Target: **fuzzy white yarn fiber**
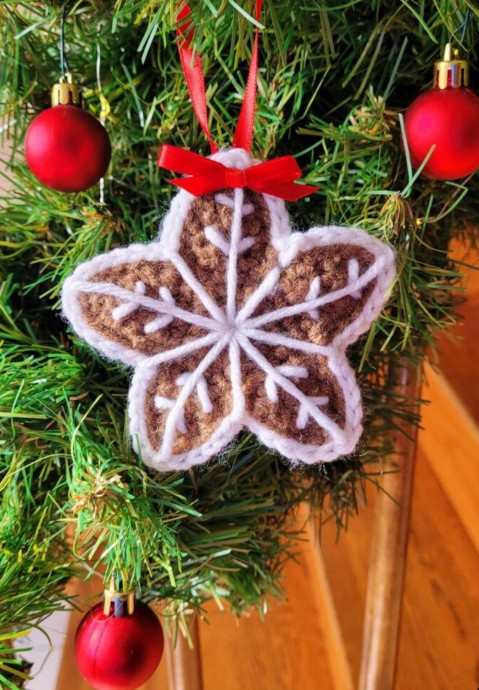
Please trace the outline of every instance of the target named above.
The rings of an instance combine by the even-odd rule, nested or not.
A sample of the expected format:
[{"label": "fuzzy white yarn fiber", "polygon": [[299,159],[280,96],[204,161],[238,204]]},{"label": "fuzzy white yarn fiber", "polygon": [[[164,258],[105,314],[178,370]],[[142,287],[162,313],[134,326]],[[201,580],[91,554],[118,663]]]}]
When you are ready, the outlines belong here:
[{"label": "fuzzy white yarn fiber", "polygon": [[[225,307],[219,307],[180,254],[180,242],[186,217],[195,198],[183,189],[175,197],[164,220],[159,240],[145,245],[135,244],[109,252],[79,266],[64,283],[62,295],[63,313],[78,334],[107,357],[135,367],[129,396],[128,411],[133,446],[145,463],[161,471],[180,470],[205,462],[225,449],[241,429],[248,428],[268,447],[278,451],[292,462],[316,463],[332,461],[353,451],[362,433],[362,413],[360,393],[346,355],[346,348],[368,329],[381,310],[395,276],[394,255],[390,248],[360,229],[334,226],[312,228],[305,233],[293,232],[283,200],[266,194],[262,195],[270,215],[270,242],[277,253],[277,263],[241,305],[237,304],[238,256],[252,246],[252,238],[242,237],[243,218],[253,211],[252,205],[244,202],[244,189],[233,189],[233,197],[217,194],[217,202],[229,205],[233,212],[229,242],[211,226],[205,227],[205,237],[227,256]],[[304,301],[254,316],[257,307],[277,288],[282,273],[300,254],[332,245],[351,245],[367,251],[374,257],[373,263],[361,275],[356,259],[350,260],[348,284],[340,289],[322,294],[319,278],[315,279]],[[81,295],[89,293],[109,295],[118,301],[113,316],[121,330],[122,320],[139,308],[151,311],[152,319],[145,327],[145,334],[169,328],[176,319],[200,327],[207,334],[167,350],[148,355],[106,337],[86,321],[80,301]],[[241,357],[245,357],[263,372],[268,401],[273,405],[278,399],[278,390],[285,392],[299,405],[296,423],[298,432],[309,424],[316,424],[326,432],[327,441],[320,445],[306,444],[262,423],[248,413],[241,371]],[[94,278],[101,272],[141,260],[171,262],[202,305],[207,315],[180,309],[167,286],[161,287],[157,299],[146,295],[144,285],[138,280],[135,291]],[[263,328],[268,324],[294,315],[309,314],[312,319],[318,319],[322,307],[346,296],[356,299],[370,284],[374,284],[360,314],[326,346]],[[230,369],[225,372],[232,398],[231,410],[218,424],[207,441],[182,453],[174,453],[175,440],[182,434],[188,434],[184,414],[186,403],[193,396],[204,414],[215,414],[208,393],[208,370],[222,353],[227,353]],[[345,421],[343,426],[321,409],[329,398],[322,396],[319,380],[317,396],[311,397],[302,392],[297,383],[310,375],[307,367],[273,366],[254,343],[264,343],[326,358],[329,368],[339,385],[344,399]],[[148,431],[145,410],[150,381],[162,373],[162,366],[205,348],[207,352],[192,371],[185,371],[177,380],[178,394],[175,400],[155,396],[155,405],[167,415],[160,449],[152,447]],[[243,169],[256,164],[243,149],[232,149],[211,156],[229,167]]]}]

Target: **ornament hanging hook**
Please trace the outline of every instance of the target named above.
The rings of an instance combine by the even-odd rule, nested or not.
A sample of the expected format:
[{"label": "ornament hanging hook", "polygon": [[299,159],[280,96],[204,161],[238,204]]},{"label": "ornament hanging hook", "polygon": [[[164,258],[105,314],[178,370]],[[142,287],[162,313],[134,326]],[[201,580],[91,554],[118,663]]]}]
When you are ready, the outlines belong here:
[{"label": "ornament hanging hook", "polygon": [[101,79],[101,47],[100,43],[97,43],[96,75],[97,86],[101,108],[100,121],[104,126],[106,119],[110,113],[111,108],[109,103],[103,92],[102,88]]},{"label": "ornament hanging hook", "polygon": [[70,0],[66,0],[63,6],[61,15],[60,24],[60,69],[62,78],[65,78],[68,73],[70,72],[65,47],[65,28],[66,20],[68,13],[68,7]]},{"label": "ornament hanging hook", "polygon": [[[102,90],[101,77],[101,48],[100,43],[97,43],[96,77],[100,103],[101,105],[100,122],[104,127],[106,119],[110,112],[110,106],[108,101],[104,95]],[[104,207],[105,204],[105,180],[103,176],[99,179],[99,204]]]},{"label": "ornament hanging hook", "polygon": [[463,44],[465,39],[467,30],[469,25],[471,14],[471,10],[469,6],[466,10],[465,17],[463,24],[460,42]]},{"label": "ornament hanging hook", "polygon": [[104,591],[104,600],[103,607],[104,615],[109,615],[113,604],[115,618],[116,617],[121,617],[127,614],[130,615],[134,612],[135,604],[135,592],[131,590],[122,591],[122,587],[118,588],[116,586],[115,576],[113,574],[110,579],[109,587],[106,587]]},{"label": "ornament hanging hook", "polygon": [[62,8],[60,23],[60,67],[61,75],[59,79],[59,83],[54,85],[52,89],[52,107],[59,104],[66,105],[76,105],[83,108],[83,99],[80,87],[74,81],[69,68],[65,47],[65,26],[68,13],[68,6],[71,0],[66,0]]},{"label": "ornament hanging hook", "polygon": [[449,88],[460,88],[467,87],[469,82],[469,65],[468,61],[461,58],[457,48],[453,49],[452,44],[448,42],[445,47],[443,59],[435,62],[434,70],[433,86],[443,90]]},{"label": "ornament hanging hook", "polygon": [[[466,10],[462,23],[458,26],[456,30],[451,33],[449,37],[448,43],[453,43],[457,40],[463,47],[466,36],[467,30],[468,29],[471,17],[471,10],[469,6]],[[460,38],[456,39],[456,35],[460,33]]]}]

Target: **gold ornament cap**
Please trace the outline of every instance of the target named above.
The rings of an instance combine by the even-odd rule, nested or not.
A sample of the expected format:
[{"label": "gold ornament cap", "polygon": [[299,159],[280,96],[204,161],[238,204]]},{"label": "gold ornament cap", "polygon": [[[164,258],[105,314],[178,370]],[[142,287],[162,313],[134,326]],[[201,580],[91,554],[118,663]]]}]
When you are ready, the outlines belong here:
[{"label": "gold ornament cap", "polygon": [[451,43],[447,43],[445,48],[443,60],[437,61],[434,66],[434,77],[433,86],[443,90],[447,88],[458,88],[467,87],[469,83],[469,62],[460,58],[459,49],[453,49]]},{"label": "gold ornament cap", "polygon": [[125,609],[128,615],[132,615],[135,607],[135,592],[131,590],[129,591],[123,592],[116,590],[114,578],[112,576],[109,587],[104,590],[104,597],[103,612],[105,616],[110,615],[112,603],[114,605],[115,613],[114,615],[124,615]]},{"label": "gold ornament cap", "polygon": [[79,86],[73,82],[72,73],[68,72],[60,78],[59,82],[52,87],[51,98],[52,106],[61,105],[75,105],[83,108],[83,98],[81,90]]}]

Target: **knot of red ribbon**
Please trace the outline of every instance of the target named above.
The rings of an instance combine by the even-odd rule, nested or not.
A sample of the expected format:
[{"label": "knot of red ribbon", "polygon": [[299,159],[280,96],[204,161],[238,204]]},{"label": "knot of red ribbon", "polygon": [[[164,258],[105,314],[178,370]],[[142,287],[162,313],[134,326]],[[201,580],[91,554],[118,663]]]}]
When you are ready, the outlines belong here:
[{"label": "knot of red ribbon", "polygon": [[295,159],[291,156],[284,156],[251,166],[245,169],[230,168],[217,161],[205,157],[193,152],[170,145],[163,145],[159,151],[158,165],[170,171],[187,175],[186,177],[168,181],[196,196],[200,196],[225,188],[245,188],[279,197],[288,201],[295,201],[312,193],[319,188],[315,186],[295,183],[301,176],[301,171]]}]

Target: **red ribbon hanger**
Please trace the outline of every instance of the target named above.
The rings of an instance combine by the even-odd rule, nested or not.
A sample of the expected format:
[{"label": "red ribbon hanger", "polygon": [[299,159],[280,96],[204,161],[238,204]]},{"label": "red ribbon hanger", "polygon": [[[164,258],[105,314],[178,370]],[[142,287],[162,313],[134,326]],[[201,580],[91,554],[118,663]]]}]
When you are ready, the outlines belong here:
[{"label": "red ribbon hanger", "polygon": [[[288,201],[294,201],[310,194],[319,188],[315,186],[296,184],[295,180],[301,177],[300,169],[293,156],[285,156],[241,170],[230,168],[218,162],[172,145],[163,145],[159,151],[158,165],[171,171],[188,175],[186,178],[172,179],[168,181],[198,196],[229,187],[247,187],[254,190],[280,197]],[[210,144],[213,154],[219,150],[211,135],[208,119],[205,82],[200,54],[193,51],[194,27],[190,18],[191,12],[189,4],[184,4],[179,12],[177,32],[179,55],[195,114]],[[258,74],[259,28],[256,28],[251,61],[244,97],[232,145],[250,152],[253,137]],[[259,22],[262,11],[262,0],[256,0],[255,19]]]},{"label": "red ribbon hanger", "polygon": [[178,15],[177,19],[179,23],[177,29],[178,49],[182,67],[186,80],[188,89],[196,117],[211,146],[212,153],[218,152],[218,148],[213,139],[209,129],[207,111],[206,92],[204,76],[202,66],[201,58],[198,52],[193,53],[192,43],[194,35],[194,28],[190,18],[191,10],[189,4],[185,4]]}]

